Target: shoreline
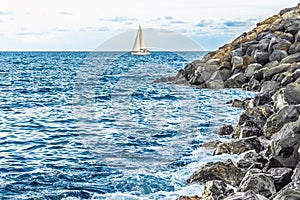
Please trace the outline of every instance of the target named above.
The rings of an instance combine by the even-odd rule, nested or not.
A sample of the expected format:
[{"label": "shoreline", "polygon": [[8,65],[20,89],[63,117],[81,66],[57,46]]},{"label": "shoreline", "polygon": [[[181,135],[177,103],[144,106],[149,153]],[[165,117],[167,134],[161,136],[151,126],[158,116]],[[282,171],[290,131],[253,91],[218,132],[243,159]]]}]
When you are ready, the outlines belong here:
[{"label": "shoreline", "polygon": [[296,7],[283,9],[277,14],[261,22],[252,30],[241,35],[232,42],[221,47],[216,51],[207,53],[201,60],[195,60],[180,70],[175,78],[175,83],[186,83],[201,88],[211,88],[215,89],[226,88],[241,88],[251,91],[258,92],[253,99],[233,100],[232,105],[244,108],[244,112],[240,115],[238,124],[234,128],[234,124],[221,127],[219,133],[223,135],[230,135],[230,140],[213,144],[214,148],[214,155],[231,154],[237,154],[241,156],[236,165],[230,160],[207,163],[192,174],[187,180],[187,184],[204,184],[204,193],[193,196],[179,196],[178,200],[201,199],[243,199],[247,198],[256,199],[300,199],[300,77],[300,3]]}]

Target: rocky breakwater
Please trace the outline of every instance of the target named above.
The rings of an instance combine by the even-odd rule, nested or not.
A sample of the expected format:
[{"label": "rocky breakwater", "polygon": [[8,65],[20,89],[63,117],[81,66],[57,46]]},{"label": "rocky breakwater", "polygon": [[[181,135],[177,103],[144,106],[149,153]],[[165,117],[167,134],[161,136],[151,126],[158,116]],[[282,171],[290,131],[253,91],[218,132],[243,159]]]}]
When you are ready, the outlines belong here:
[{"label": "rocky breakwater", "polygon": [[[216,51],[209,53],[200,60],[195,61],[189,64],[176,75],[176,82],[186,82],[201,88],[241,88],[258,92],[254,98],[238,101],[245,110],[241,115],[237,124],[233,130],[228,131],[231,138],[228,142],[216,143],[214,154],[240,154],[240,159],[235,163],[230,160],[208,163],[197,170],[188,178],[187,183],[192,184],[206,184],[203,194],[196,194],[192,197],[182,196],[177,199],[203,199],[207,200],[236,199],[300,199],[300,92],[300,5],[295,7],[284,9],[277,14],[257,24],[255,28],[248,33],[244,33],[232,42],[223,46]],[[221,133],[224,134],[224,130],[227,126],[221,129]]]}]

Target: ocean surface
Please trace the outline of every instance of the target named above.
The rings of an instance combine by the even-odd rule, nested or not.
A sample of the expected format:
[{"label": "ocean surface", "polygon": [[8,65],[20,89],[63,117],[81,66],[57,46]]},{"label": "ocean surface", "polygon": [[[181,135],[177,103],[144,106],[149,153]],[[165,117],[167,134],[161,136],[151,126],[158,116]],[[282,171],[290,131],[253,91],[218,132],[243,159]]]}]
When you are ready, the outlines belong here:
[{"label": "ocean surface", "polygon": [[203,186],[198,184],[186,185],[186,178],[203,163],[229,158],[229,156],[212,156],[211,152],[199,147],[203,142],[217,139],[226,140],[216,134],[216,130],[224,124],[236,124],[241,110],[224,103],[235,98],[251,97],[252,93],[235,89],[214,90],[200,89],[188,86],[171,84],[166,82],[156,82],[157,78],[173,76],[190,61],[201,58],[206,52],[154,52],[149,56],[132,56],[128,53],[112,52],[0,52],[0,199],[170,199],[175,199],[180,195],[192,195],[201,193]]}]

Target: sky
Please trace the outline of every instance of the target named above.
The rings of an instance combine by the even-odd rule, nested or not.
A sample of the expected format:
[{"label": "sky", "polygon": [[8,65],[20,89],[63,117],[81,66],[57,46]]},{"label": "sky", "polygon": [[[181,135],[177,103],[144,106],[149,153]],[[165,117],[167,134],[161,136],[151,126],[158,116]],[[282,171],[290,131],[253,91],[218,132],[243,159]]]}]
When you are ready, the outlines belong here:
[{"label": "sky", "polygon": [[93,50],[100,46],[112,38],[129,31],[137,30],[139,24],[146,29],[165,29],[182,35],[194,41],[204,50],[213,50],[224,44],[229,42],[242,33],[250,30],[255,27],[256,23],[279,12],[283,8],[296,6],[299,2],[295,0],[251,0],[249,1],[237,0],[147,0],[39,0],[0,0],[0,50],[10,51],[11,50],[61,50],[65,51],[70,50]]}]

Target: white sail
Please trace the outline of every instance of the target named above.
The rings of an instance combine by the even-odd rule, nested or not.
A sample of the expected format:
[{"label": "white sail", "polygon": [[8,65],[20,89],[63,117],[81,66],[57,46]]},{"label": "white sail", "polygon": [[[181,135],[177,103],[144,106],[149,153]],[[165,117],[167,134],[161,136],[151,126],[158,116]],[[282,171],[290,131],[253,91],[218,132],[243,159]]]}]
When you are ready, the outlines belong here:
[{"label": "white sail", "polygon": [[134,44],[131,54],[134,55],[149,55],[151,54],[149,50],[147,50],[145,39],[142,31],[141,26],[139,26],[139,28]]}]

